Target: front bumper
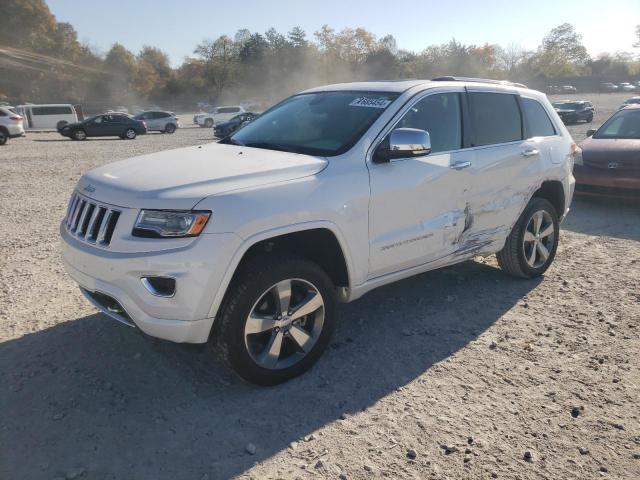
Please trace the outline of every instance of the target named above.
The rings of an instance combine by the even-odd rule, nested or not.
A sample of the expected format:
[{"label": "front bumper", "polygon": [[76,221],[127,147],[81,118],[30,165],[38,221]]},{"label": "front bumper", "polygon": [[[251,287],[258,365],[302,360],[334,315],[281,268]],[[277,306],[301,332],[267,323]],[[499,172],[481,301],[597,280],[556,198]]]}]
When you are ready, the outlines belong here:
[{"label": "front bumper", "polygon": [[[210,312],[213,301],[222,285],[229,261],[240,246],[240,238],[233,234],[203,234],[184,247],[148,253],[124,253],[98,248],[78,239],[61,225],[60,230],[63,262],[68,273],[80,286],[89,300],[104,313],[125,323],[131,323],[148,335],[180,343],[203,343],[207,341],[215,312]],[[158,297],[147,290],[140,279],[146,276],[168,276],[176,279],[176,291],[172,297]],[[96,292],[110,297],[122,307],[124,314],[111,309],[103,302],[99,302],[89,294]]]}]

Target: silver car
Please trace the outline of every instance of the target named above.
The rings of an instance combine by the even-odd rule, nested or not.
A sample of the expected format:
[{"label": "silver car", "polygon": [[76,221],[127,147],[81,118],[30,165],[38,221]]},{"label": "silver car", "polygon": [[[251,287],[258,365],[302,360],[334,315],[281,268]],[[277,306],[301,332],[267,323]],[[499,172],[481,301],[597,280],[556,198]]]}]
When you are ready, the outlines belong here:
[{"label": "silver car", "polygon": [[134,118],[145,122],[147,127],[147,131],[159,131],[163,133],[174,133],[176,129],[180,127],[179,123],[179,119],[173,112],[161,111],[146,111],[136,114]]}]

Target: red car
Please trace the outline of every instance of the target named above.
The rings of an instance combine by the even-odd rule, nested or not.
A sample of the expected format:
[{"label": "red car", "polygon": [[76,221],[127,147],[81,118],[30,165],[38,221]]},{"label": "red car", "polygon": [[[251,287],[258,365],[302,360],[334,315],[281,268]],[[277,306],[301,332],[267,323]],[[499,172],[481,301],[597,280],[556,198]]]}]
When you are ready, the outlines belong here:
[{"label": "red car", "polygon": [[640,105],[631,105],[614,113],[598,130],[590,130],[586,133],[588,137],[580,146],[582,151],[575,156],[574,175],[576,179],[576,193],[640,198]]}]

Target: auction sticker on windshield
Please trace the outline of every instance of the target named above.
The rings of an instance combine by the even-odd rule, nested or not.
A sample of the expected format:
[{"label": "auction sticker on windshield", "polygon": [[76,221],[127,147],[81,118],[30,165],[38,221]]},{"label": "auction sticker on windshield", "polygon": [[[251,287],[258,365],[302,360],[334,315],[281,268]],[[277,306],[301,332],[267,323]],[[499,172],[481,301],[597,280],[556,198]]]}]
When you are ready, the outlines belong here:
[{"label": "auction sticker on windshield", "polygon": [[391,101],[385,98],[379,98],[359,97],[352,101],[349,105],[350,106],[364,107],[379,108],[383,109],[387,107],[391,102]]}]

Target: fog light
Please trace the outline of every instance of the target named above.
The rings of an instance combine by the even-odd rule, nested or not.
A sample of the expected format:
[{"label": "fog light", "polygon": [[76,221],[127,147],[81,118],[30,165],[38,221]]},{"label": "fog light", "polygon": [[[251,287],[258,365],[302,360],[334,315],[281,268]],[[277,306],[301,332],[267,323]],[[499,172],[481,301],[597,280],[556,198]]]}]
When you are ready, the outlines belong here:
[{"label": "fog light", "polygon": [[162,297],[172,297],[175,295],[176,287],[176,280],[171,277],[151,276],[153,277],[142,277],[141,281],[144,286],[152,295]]}]

